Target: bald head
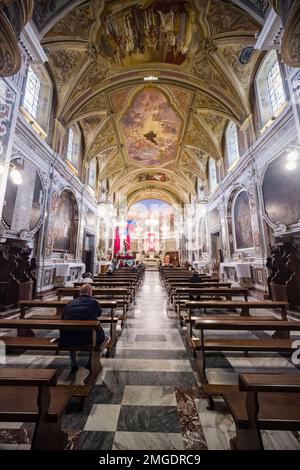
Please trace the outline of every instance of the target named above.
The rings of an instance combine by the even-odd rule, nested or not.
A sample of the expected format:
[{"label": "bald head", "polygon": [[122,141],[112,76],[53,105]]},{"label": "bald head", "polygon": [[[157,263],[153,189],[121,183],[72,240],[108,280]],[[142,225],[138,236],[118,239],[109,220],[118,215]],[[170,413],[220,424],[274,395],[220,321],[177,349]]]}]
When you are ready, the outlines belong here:
[{"label": "bald head", "polygon": [[83,295],[92,296],[92,286],[89,284],[85,284],[81,286],[80,291],[80,295]]}]

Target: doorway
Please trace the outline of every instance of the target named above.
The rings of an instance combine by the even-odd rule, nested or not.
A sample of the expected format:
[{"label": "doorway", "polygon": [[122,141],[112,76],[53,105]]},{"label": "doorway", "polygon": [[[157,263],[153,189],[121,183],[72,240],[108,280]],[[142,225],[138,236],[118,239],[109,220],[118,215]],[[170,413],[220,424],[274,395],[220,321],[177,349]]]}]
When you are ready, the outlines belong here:
[{"label": "doorway", "polygon": [[82,259],[86,266],[86,271],[89,272],[94,273],[94,264],[95,242],[95,236],[92,234],[85,231],[84,233],[83,254]]}]

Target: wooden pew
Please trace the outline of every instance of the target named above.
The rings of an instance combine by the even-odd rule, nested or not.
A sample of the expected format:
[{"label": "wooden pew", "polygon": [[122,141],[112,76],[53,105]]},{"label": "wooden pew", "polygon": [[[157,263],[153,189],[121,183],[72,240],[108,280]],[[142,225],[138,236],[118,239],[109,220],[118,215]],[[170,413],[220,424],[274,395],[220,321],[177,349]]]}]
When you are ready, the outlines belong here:
[{"label": "wooden pew", "polygon": [[64,412],[73,395],[74,387],[65,385],[56,385],[56,371],[52,369],[12,368],[0,368],[0,421],[5,422],[26,422],[35,423],[35,427],[31,446],[31,450],[63,450],[66,446],[68,441],[67,436],[61,429],[61,420]]},{"label": "wooden pew", "polygon": [[[288,331],[300,331],[300,321],[291,321],[262,317],[230,317],[208,317],[195,320],[195,328],[200,331],[200,338],[192,338],[194,352],[196,359],[196,369],[199,375],[202,384],[208,384],[206,372],[206,356],[207,352],[224,351],[231,351],[252,352],[267,352],[292,353],[294,341],[289,338]],[[207,338],[204,334],[205,331],[244,331],[248,332],[257,331],[276,331],[277,335],[270,336],[268,339],[254,338],[236,338],[236,335],[231,338],[227,335],[224,337],[215,337]],[[213,409],[213,402],[211,398],[214,395],[220,395],[220,391],[227,387],[223,385],[210,384],[205,386],[205,391],[208,395],[209,407]]]},{"label": "wooden pew", "polygon": [[[246,301],[248,302],[233,300],[229,301],[211,300],[200,301],[189,301],[185,304],[188,311],[187,317],[183,319],[187,325],[186,336],[187,345],[194,351],[193,330],[193,324],[200,318],[210,318],[210,316],[202,317],[193,315],[193,310],[203,308],[205,316],[207,313],[207,309],[221,309],[225,311],[233,312],[237,309],[241,309],[240,313],[238,318],[245,317],[245,319],[250,318],[250,310],[265,309],[280,309],[281,316],[282,320],[287,320],[287,311],[288,303],[280,301],[276,302],[270,301]],[[273,337],[289,337],[288,332],[276,331]],[[258,320],[261,317],[255,316],[254,318]],[[233,320],[238,317],[230,316]],[[212,315],[219,315],[215,313]]]},{"label": "wooden pew", "polygon": [[171,284],[166,288],[166,289],[171,301],[176,293],[176,289],[180,287],[185,288],[230,288],[232,283],[228,282],[208,282],[210,283],[205,282],[197,284],[193,283],[185,282],[175,282]]},{"label": "wooden pew", "polygon": [[[130,293],[127,288],[111,287],[102,287],[100,288],[94,288],[92,294],[93,298],[99,299],[100,303],[102,299],[105,301],[109,299],[116,301],[118,306],[122,307],[123,311],[123,315],[121,318],[122,322],[122,326],[127,317],[127,313],[130,301]],[[57,288],[57,295],[59,301],[63,297],[67,297],[71,296],[74,298],[78,297],[80,293],[80,287],[74,287],[72,288]]]},{"label": "wooden pew", "polygon": [[180,313],[182,308],[186,309],[186,302],[193,299],[189,297],[197,296],[197,300],[205,300],[204,298],[210,297],[216,299],[216,298],[221,300],[225,297],[226,300],[232,300],[232,297],[240,296],[244,297],[245,302],[249,301],[248,300],[249,292],[247,288],[232,287],[234,288],[210,287],[206,288],[200,287],[187,288],[181,287],[175,289],[174,299],[173,302],[176,308],[178,318],[182,320],[180,317]]},{"label": "wooden pew", "polygon": [[[59,339],[53,338],[33,336],[29,337],[13,336],[2,336],[1,339],[5,344],[8,350],[50,350],[57,354],[61,351],[86,351],[90,353],[91,359],[91,364],[90,373],[85,383],[93,387],[102,369],[101,360],[101,354],[107,346],[109,340],[107,337],[99,348],[96,344],[96,333],[101,326],[100,321],[89,320],[85,321],[81,320],[56,320],[6,319],[0,321],[0,328],[10,329],[51,330],[71,330],[90,331],[92,334],[92,340],[90,344],[79,347],[65,347],[60,345]],[[76,396],[83,396],[82,387],[77,385]],[[90,388],[87,388],[86,393],[90,393]]]},{"label": "wooden pew", "polygon": [[[69,300],[49,300],[47,301],[36,300],[32,301],[20,301],[18,304],[20,308],[20,320],[24,319],[29,310],[33,308],[56,308],[56,315],[34,315],[30,317],[30,320],[61,320],[64,308],[69,302]],[[110,309],[110,315],[101,315],[101,324],[110,324],[110,340],[106,343],[107,352],[106,354],[108,358],[111,349],[113,349],[117,341],[117,323],[121,317],[115,315],[115,310],[118,306],[116,301],[112,300],[102,300],[100,302],[101,307]],[[33,331],[27,328],[26,329],[18,328],[18,336],[34,336]]]},{"label": "wooden pew", "polygon": [[[135,298],[137,289],[137,284],[132,281],[128,281],[108,280],[110,281],[95,280],[91,285],[93,289],[98,288],[102,288],[106,287],[111,288],[127,288],[130,293],[132,297],[132,301]],[[80,282],[74,282],[74,287],[76,288],[80,288],[83,284]]]},{"label": "wooden pew", "polygon": [[264,450],[261,434],[261,430],[275,430],[296,431],[300,431],[300,373],[296,374],[255,374],[243,374],[239,375],[239,390],[226,391],[222,395],[233,417],[236,428],[236,436],[231,442],[231,448],[238,450]]}]

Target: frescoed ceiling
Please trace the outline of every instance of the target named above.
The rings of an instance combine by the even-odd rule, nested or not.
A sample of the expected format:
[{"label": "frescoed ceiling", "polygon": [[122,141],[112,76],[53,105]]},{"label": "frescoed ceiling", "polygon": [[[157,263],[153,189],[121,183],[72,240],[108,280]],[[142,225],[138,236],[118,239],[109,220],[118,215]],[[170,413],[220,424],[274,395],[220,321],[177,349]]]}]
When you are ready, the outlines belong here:
[{"label": "frescoed ceiling", "polygon": [[253,50],[257,35],[261,30],[266,2],[257,0],[104,0],[79,1],[55,0],[50,1],[36,0],[34,19],[42,37],[42,43],[49,59],[49,68],[55,84],[57,101],[56,120],[66,127],[77,122],[83,132],[84,164],[94,157],[98,158],[99,179],[110,178],[110,191],[130,195],[154,189],[169,198],[187,202],[190,193],[194,194],[196,177],[206,180],[207,158],[223,159],[223,137],[226,126],[231,119],[243,128],[251,117],[251,93],[254,73],[260,59],[259,53]]}]

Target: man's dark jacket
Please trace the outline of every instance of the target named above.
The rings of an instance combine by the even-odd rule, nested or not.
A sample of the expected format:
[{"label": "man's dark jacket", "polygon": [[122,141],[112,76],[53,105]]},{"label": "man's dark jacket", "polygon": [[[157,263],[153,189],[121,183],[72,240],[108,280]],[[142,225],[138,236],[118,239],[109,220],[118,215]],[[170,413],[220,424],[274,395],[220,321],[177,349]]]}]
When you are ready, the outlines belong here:
[{"label": "man's dark jacket", "polygon": [[[65,320],[96,320],[102,314],[102,310],[97,300],[87,295],[81,295],[74,299],[65,307],[62,319]],[[92,338],[92,332],[88,331],[72,330],[65,330],[60,332],[60,345],[66,347],[73,346],[71,347],[90,345]],[[97,344],[101,344],[105,336],[103,329],[101,328],[99,332],[97,332]]]}]

